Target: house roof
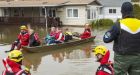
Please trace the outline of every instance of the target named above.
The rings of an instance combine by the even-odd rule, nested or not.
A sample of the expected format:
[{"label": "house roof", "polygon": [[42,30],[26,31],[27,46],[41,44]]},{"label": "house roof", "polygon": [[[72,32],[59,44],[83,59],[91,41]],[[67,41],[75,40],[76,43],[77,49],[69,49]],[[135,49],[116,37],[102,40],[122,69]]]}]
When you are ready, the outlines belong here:
[{"label": "house roof", "polygon": [[131,0],[97,0],[103,5],[101,6],[110,7],[121,7],[122,3],[125,2],[131,2]]},{"label": "house roof", "polygon": [[51,6],[55,6],[70,5],[84,5],[89,4],[97,0],[36,0],[38,1],[30,0],[26,1],[28,0],[24,1],[26,0],[22,1],[8,1],[10,2],[4,1],[0,1],[0,7],[36,7]]}]

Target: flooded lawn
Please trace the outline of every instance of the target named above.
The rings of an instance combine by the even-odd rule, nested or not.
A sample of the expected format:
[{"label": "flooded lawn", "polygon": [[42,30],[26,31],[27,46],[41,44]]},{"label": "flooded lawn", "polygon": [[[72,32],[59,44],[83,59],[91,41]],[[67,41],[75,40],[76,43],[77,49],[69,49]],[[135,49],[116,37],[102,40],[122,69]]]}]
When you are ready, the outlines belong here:
[{"label": "flooded lawn", "polygon": [[[41,53],[30,53],[24,52],[24,56],[25,56],[24,60],[24,64],[29,67],[30,67],[32,75],[95,75],[96,70],[99,64],[100,63],[95,62],[94,57],[92,51],[95,45],[103,45],[107,46],[107,48],[111,50],[111,61],[113,57],[112,44],[113,43],[107,44],[103,43],[102,39],[103,35],[106,30],[107,29],[95,29],[92,35],[96,35],[96,38],[94,42],[89,43],[76,46],[74,46],[57,50],[46,52],[48,51]],[[16,34],[17,35],[19,30],[14,29],[14,26],[12,30],[12,28],[7,28],[8,31],[5,33],[9,33],[7,34],[2,34],[2,37],[7,37],[7,39],[2,39],[1,42],[5,42],[10,43],[16,38]],[[5,50],[9,50],[10,49],[10,45],[6,45],[4,46],[0,46],[0,60],[5,57],[8,55],[4,53]],[[44,37],[45,33],[43,28],[39,28],[41,29],[36,29],[36,31],[40,34],[41,38]],[[83,28],[81,28],[71,27],[70,30],[75,32],[77,31],[82,32],[83,30]],[[2,61],[0,61],[0,66],[1,64],[0,71],[4,70],[4,68],[2,64]],[[8,35],[8,37],[6,36]]]}]

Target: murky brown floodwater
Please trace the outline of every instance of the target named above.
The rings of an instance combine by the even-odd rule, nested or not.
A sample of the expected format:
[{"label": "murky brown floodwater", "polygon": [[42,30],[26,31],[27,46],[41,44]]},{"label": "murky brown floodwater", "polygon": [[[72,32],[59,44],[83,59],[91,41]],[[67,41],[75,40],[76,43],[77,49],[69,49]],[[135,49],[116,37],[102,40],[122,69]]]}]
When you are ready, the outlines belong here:
[{"label": "murky brown floodwater", "polygon": [[[106,30],[105,28],[101,28],[99,29],[95,29],[93,33],[92,34],[97,36],[94,42],[80,45],[74,47],[64,48],[60,50],[53,51],[41,53],[24,53],[25,58],[24,59],[24,64],[32,69],[31,70],[32,75],[95,75],[96,70],[99,64],[98,63],[94,61],[94,57],[92,51],[91,52],[92,48],[96,45],[104,45],[108,47],[111,51],[111,59],[113,58],[112,43],[108,44],[104,44],[102,40],[102,37],[103,35]],[[5,43],[10,43],[15,40],[15,39],[17,35],[19,30],[15,28],[17,28],[17,26],[2,26],[4,27],[0,27],[0,43],[7,42]],[[2,45],[0,44],[1,45],[0,48],[0,71],[4,70],[4,68],[2,64],[1,60],[7,56],[8,55],[4,53],[5,50],[9,50],[10,49],[10,45]],[[46,33],[44,28],[43,27],[39,27],[39,29],[35,27],[34,28],[40,35],[42,39]],[[71,27],[70,30],[74,32],[82,32],[83,30],[83,28],[81,28]]]}]

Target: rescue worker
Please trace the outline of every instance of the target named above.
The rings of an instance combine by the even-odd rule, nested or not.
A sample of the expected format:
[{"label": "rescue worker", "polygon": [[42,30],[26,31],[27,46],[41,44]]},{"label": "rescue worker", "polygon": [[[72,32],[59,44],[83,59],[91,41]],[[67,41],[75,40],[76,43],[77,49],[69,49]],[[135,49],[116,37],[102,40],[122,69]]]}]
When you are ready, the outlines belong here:
[{"label": "rescue worker", "polygon": [[65,40],[63,41],[68,42],[70,40],[72,40],[72,34],[67,27],[65,30],[64,36],[65,34]]},{"label": "rescue worker", "polygon": [[9,52],[15,49],[16,45],[17,46],[17,50],[21,50],[19,49],[23,46],[28,46],[29,42],[29,36],[31,35],[29,35],[27,27],[25,25],[21,25],[23,26],[20,26],[20,30],[21,30],[20,34],[18,36],[17,40],[13,43],[11,48],[10,51],[6,51],[4,52]]},{"label": "rescue worker", "polygon": [[91,32],[90,25],[89,24],[85,24],[85,30],[84,31],[80,36],[81,39],[85,39],[91,37]]},{"label": "rescue worker", "polygon": [[96,72],[96,75],[114,75],[114,72],[113,67],[111,61],[109,61],[110,54],[109,50],[106,50],[108,49],[104,46],[100,45],[101,46],[97,46],[94,50],[94,55],[96,56],[97,62],[100,62],[100,66],[98,68]]},{"label": "rescue worker", "polygon": [[22,66],[22,62],[23,58],[22,52],[18,50],[14,50],[9,53],[7,58],[3,59],[3,63],[6,70],[5,69],[2,73],[2,75],[31,75],[29,69],[26,67],[23,69],[24,66]]},{"label": "rescue worker", "polygon": [[33,29],[30,29],[29,34],[30,32],[29,45],[30,47],[35,46],[39,46],[40,44],[40,40],[38,34],[36,32],[35,33]]},{"label": "rescue worker", "polygon": [[122,19],[120,20],[116,23],[115,24],[111,29],[106,32],[103,38],[103,40],[106,44],[107,43],[114,41],[113,49],[114,51],[114,65],[115,75],[140,75],[140,20],[135,18],[134,19],[133,10],[133,5],[129,2],[125,2],[122,4],[121,11],[122,15]]}]

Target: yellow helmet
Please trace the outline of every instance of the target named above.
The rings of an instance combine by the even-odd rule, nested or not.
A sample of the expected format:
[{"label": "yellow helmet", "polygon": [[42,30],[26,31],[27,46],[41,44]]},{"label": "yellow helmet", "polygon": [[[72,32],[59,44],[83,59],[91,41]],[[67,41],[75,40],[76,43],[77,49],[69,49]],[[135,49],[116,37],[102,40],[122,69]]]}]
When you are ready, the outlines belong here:
[{"label": "yellow helmet", "polygon": [[15,61],[16,62],[20,62],[23,58],[22,52],[18,50],[15,50],[11,51],[8,55],[9,59]]},{"label": "yellow helmet", "polygon": [[26,30],[28,28],[24,25],[23,25],[21,26],[20,27],[21,30]]},{"label": "yellow helmet", "polygon": [[100,46],[95,47],[94,52],[95,55],[99,54],[104,55],[105,55],[108,50],[107,49],[105,46],[100,45]]}]

